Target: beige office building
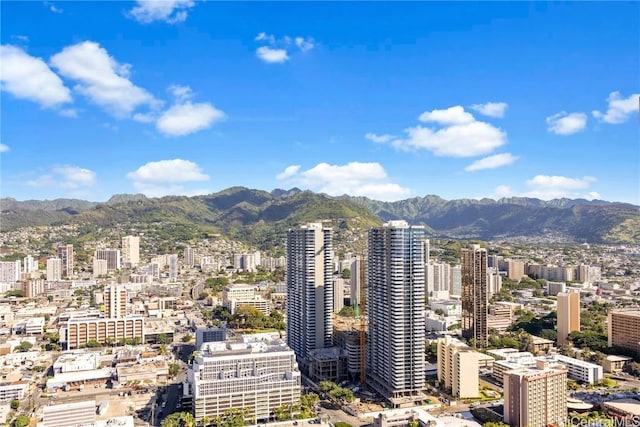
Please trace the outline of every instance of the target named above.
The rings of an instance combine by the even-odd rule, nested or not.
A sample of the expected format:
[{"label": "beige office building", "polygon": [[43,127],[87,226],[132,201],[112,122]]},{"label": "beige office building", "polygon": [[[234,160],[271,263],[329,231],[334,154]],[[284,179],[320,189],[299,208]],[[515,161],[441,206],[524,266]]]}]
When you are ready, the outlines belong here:
[{"label": "beige office building", "polygon": [[463,398],[475,398],[479,396],[479,354],[464,343],[454,338],[448,336],[437,341],[437,354],[438,380],[446,389],[451,390],[451,394],[456,397]]},{"label": "beige office building", "polygon": [[105,318],[70,318],[60,329],[60,342],[66,350],[70,350],[84,347],[88,342],[93,340],[103,344],[110,342],[118,343],[122,339],[137,339],[140,343],[144,342],[144,318],[141,316],[129,316],[129,317],[113,319]]},{"label": "beige office building", "polygon": [[631,310],[627,311],[613,311],[608,314],[608,346],[616,346],[634,351],[640,355],[640,311],[636,310]]},{"label": "beige office building", "polygon": [[579,290],[573,289],[568,292],[562,292],[557,294],[557,342],[559,346],[568,343],[568,336],[571,332],[580,331],[580,294]]},{"label": "beige office building", "polygon": [[531,367],[516,369],[504,372],[503,376],[504,386],[504,422],[513,427],[545,427],[551,425],[559,425],[567,420],[567,398],[566,394],[567,380],[567,369],[561,365],[551,365],[543,361],[537,361],[536,368]]}]

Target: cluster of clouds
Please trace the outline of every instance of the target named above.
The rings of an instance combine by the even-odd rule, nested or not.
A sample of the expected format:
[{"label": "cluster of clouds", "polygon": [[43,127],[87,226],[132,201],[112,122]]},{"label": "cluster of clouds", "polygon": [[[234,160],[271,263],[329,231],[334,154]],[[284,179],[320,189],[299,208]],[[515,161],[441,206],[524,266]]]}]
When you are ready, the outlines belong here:
[{"label": "cluster of clouds", "polygon": [[326,163],[320,163],[307,170],[301,170],[301,165],[291,165],[275,177],[280,181],[287,184],[311,189],[314,191],[334,196],[346,194],[353,196],[363,196],[385,201],[398,200],[409,196],[412,191],[395,183],[391,182],[384,168],[378,162],[351,162],[344,165],[333,165]]},{"label": "cluster of clouds", "polygon": [[[625,98],[617,90],[610,93],[607,99],[607,109],[604,113],[598,110],[594,110],[590,113],[597,121],[609,124],[620,124],[628,121],[631,115],[638,111],[640,99],[640,93],[632,94]],[[569,113],[563,111],[546,118],[549,132],[559,135],[571,135],[585,130],[588,120],[588,115],[583,112],[577,112]]]},{"label": "cluster of clouds", "polygon": [[294,37],[286,36],[277,39],[274,35],[261,32],[255,37],[255,41],[262,45],[256,49],[256,56],[265,63],[283,63],[291,59],[291,52],[295,49],[304,53],[312,50],[315,46],[313,39],[299,36]]},{"label": "cluster of clouds", "polygon": [[[427,150],[436,156],[461,158],[487,156],[475,161],[466,167],[465,171],[472,172],[485,169],[493,169],[509,165],[515,162],[519,157],[507,152],[486,156],[493,152],[507,143],[507,135],[505,131],[491,123],[478,119],[461,105],[457,105],[444,109],[438,109],[426,111],[419,115],[418,120],[421,124],[404,129],[405,136],[401,137],[389,134],[366,133],[365,138],[375,143],[382,144],[388,144],[401,151],[414,151]],[[508,104],[504,102],[489,102],[484,104],[474,104],[468,108],[484,116],[494,118],[503,118],[508,108]]]},{"label": "cluster of clouds", "polygon": [[601,199],[600,194],[594,191],[589,191],[591,186],[597,181],[595,177],[587,176],[579,178],[573,178],[562,176],[538,175],[524,182],[528,190],[521,192],[516,192],[510,186],[502,185],[495,188],[492,197],[497,198],[518,196],[519,197],[530,197],[545,200],[560,198],[570,198]]},{"label": "cluster of clouds", "polygon": [[185,21],[188,15],[188,11],[195,6],[195,1],[191,0],[136,0],[136,6],[127,12],[127,16],[142,24],[149,24],[156,21],[160,21],[173,24]]},{"label": "cluster of clouds", "polygon": [[77,117],[80,111],[73,106],[76,97],[82,98],[118,119],[133,119],[140,122],[154,123],[157,130],[165,136],[183,136],[206,129],[225,118],[225,113],[208,102],[196,103],[192,101],[193,93],[189,87],[176,85],[170,87],[169,91],[173,96],[173,103],[168,106],[145,89],[133,83],[131,79],[132,65],[119,62],[104,48],[94,41],[84,41],[65,47],[59,52],[51,56],[48,61],[30,55],[20,47],[12,45],[0,45],[0,73],[2,81],[2,89],[18,98],[29,100],[38,104],[43,108],[56,110],[60,115],[67,117]]},{"label": "cluster of clouds", "polygon": [[[137,192],[141,192],[150,197],[159,197],[169,195],[194,195],[211,193],[208,188],[194,188],[189,184],[207,182],[210,178],[199,165],[191,161],[177,158],[173,159],[148,162],[137,169],[126,174],[126,178],[130,181]],[[69,165],[62,166],[55,166],[33,178],[25,181],[26,185],[30,187],[63,190],[68,196],[79,197],[88,196],[97,183],[95,171],[77,166]]]}]

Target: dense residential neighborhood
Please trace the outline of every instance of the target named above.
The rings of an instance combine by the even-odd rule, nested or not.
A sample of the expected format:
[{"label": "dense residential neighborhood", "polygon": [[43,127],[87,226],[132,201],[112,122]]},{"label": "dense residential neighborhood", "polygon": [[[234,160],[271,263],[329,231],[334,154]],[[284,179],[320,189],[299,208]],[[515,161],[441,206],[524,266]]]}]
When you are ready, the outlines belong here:
[{"label": "dense residential neighborhood", "polygon": [[[334,249],[334,222],[325,221],[288,229],[283,249],[264,250],[220,236],[171,243],[174,252],[156,253],[146,246],[145,235],[130,234],[77,244],[77,230],[64,226],[47,226],[2,232],[0,327],[3,380],[0,392],[5,423],[28,417],[56,427],[70,410],[87,423],[121,423],[125,425],[173,425],[191,417],[196,425],[232,425],[297,422],[361,425],[416,421],[441,425],[471,425],[494,420],[515,426],[559,422],[570,416],[588,418],[593,411],[630,417],[640,410],[640,402],[629,398],[640,389],[638,349],[640,325],[640,245],[621,244],[533,244],[525,239],[491,242],[426,238],[423,227],[396,220],[365,231],[365,252]],[[512,400],[509,389],[520,388],[519,395],[535,392],[536,384],[558,384],[541,396],[542,401]],[[387,265],[390,253],[404,261]],[[539,412],[540,401],[547,410],[553,401],[555,410]]]}]

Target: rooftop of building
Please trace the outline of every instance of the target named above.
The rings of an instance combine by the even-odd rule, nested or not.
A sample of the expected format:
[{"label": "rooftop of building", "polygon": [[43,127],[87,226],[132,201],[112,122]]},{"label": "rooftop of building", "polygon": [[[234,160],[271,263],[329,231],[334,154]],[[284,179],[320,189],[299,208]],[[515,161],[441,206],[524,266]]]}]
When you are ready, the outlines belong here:
[{"label": "rooftop of building", "polygon": [[317,349],[309,351],[309,357],[318,360],[333,360],[345,355],[342,349],[338,347],[331,347],[329,348]]},{"label": "rooftop of building", "polygon": [[275,339],[266,341],[262,340],[258,340],[251,342],[213,342],[203,343],[200,349],[202,357],[220,357],[237,354],[235,355],[258,353],[270,353],[288,351],[292,351],[281,338]]},{"label": "rooftop of building", "polygon": [[549,374],[559,373],[567,371],[564,365],[558,364],[545,364],[544,366],[540,365],[536,366],[520,366],[515,369],[510,370],[505,372],[511,375],[516,375],[521,377],[530,378],[542,376]]},{"label": "rooftop of building", "polygon": [[604,402],[603,405],[610,408],[623,413],[631,415],[635,417],[640,416],[640,401],[633,399],[621,399],[619,400]]},{"label": "rooftop of building", "polygon": [[613,315],[621,315],[633,317],[640,317],[640,310],[634,309],[626,309],[628,310],[622,309],[624,310],[613,310],[609,312]]},{"label": "rooftop of building", "polygon": [[248,290],[252,290],[256,288],[256,286],[248,284],[242,283],[233,283],[235,284],[230,284],[226,286],[225,285],[225,290],[240,290],[244,289]]},{"label": "rooftop of building", "polygon": [[616,355],[607,355],[606,358],[606,360],[611,362],[624,361],[629,361],[634,359],[632,357]]}]

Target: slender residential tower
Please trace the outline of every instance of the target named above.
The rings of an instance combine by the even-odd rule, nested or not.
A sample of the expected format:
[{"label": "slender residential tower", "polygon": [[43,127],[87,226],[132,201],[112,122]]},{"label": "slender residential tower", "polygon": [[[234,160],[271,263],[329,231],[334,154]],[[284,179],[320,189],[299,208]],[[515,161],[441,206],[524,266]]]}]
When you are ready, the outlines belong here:
[{"label": "slender residential tower", "polygon": [[425,337],[425,246],[424,242],[425,231],[423,226],[410,226],[404,221],[390,221],[381,227],[370,229],[368,237],[368,251],[366,263],[366,277],[368,289],[367,308],[369,324],[366,373],[368,385],[383,394],[396,408],[425,400]]},{"label": "slender residential tower", "polygon": [[477,245],[470,245],[469,248],[465,248],[461,249],[462,294],[461,296],[462,310],[462,334],[464,338],[472,339],[474,346],[483,348],[487,346],[488,342],[488,329],[487,325],[488,309],[488,297],[487,254],[486,250]]},{"label": "slender residential tower", "polygon": [[562,292],[557,294],[557,344],[560,346],[568,343],[568,336],[571,332],[580,331],[580,293],[578,289],[572,289],[567,292]]},{"label": "slender residential tower", "polygon": [[325,348],[333,346],[333,328],[332,324],[333,302],[332,235],[332,229],[324,228],[321,223],[311,223],[296,229],[290,229],[287,234],[287,262],[286,271],[287,293],[287,335],[288,345],[295,353],[301,370],[308,371],[308,355],[311,350]]},{"label": "slender residential tower", "polygon": [[61,273],[62,277],[69,277],[73,276],[74,264],[74,253],[72,244],[62,244],[57,246],[57,257],[61,259],[61,263],[62,269]]}]

